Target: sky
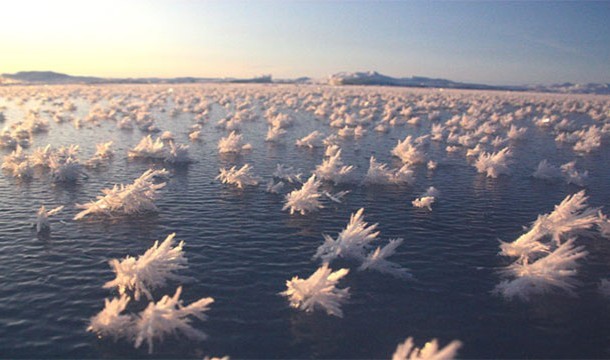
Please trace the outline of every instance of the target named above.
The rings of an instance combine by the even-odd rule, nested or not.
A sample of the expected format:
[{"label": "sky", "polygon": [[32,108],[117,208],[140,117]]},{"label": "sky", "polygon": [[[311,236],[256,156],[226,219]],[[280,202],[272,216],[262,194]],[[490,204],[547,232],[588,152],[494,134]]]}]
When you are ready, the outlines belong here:
[{"label": "sky", "polygon": [[0,0],[0,74],[34,70],[107,77],[249,77],[270,74],[275,78],[293,78],[305,76],[322,79],[336,72],[373,71],[396,77],[421,76],[487,84],[545,84],[565,82],[610,82],[610,1],[587,2],[549,1],[449,1],[245,1],[145,0]]}]

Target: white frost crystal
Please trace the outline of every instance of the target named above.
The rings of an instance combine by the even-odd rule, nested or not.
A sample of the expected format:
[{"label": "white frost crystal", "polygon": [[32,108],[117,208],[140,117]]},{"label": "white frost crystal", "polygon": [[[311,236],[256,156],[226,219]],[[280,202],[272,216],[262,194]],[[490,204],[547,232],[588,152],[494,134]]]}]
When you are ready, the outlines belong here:
[{"label": "white frost crystal", "polygon": [[303,310],[307,312],[311,312],[318,308],[325,310],[330,315],[341,317],[343,316],[341,306],[349,297],[349,288],[337,289],[336,286],[340,279],[347,275],[349,271],[348,269],[341,269],[333,273],[326,262],[319,268],[307,279],[301,279],[296,276],[286,282],[287,290],[280,294],[288,297],[292,307]]},{"label": "white frost crystal", "polygon": [[185,241],[181,241],[178,245],[174,247],[174,242],[175,233],[171,233],[160,245],[158,241],[142,255],[137,258],[129,256],[120,261],[116,259],[112,259],[109,263],[116,275],[115,279],[106,283],[103,288],[112,288],[117,287],[120,294],[124,294],[128,291],[133,292],[136,300],[140,299],[142,293],[150,300],[153,298],[151,292],[154,288],[159,288],[167,284],[167,280],[181,280],[185,278],[174,274],[175,271],[187,268],[187,260],[184,256],[183,247]]}]

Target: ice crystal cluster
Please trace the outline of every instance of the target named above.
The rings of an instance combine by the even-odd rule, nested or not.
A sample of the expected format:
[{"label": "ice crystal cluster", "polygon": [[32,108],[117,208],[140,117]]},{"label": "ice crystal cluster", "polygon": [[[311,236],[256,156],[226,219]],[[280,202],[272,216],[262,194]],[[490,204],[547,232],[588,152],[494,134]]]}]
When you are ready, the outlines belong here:
[{"label": "ice crystal cluster", "polygon": [[326,263],[319,268],[307,279],[300,279],[297,275],[286,282],[287,290],[280,294],[289,298],[290,306],[307,312],[311,312],[318,308],[326,311],[329,315],[333,315],[339,317],[343,317],[341,306],[349,297],[349,288],[338,289],[336,286],[339,281],[350,272],[348,269],[341,269],[334,272],[330,269],[328,264]]},{"label": "ice crystal cluster", "polygon": [[151,135],[148,135],[142,139],[133,149],[129,150],[128,155],[129,158],[136,159],[161,160],[173,164],[186,164],[194,161],[189,157],[188,153],[189,145],[176,144],[172,136],[165,134],[165,139],[162,137],[153,140]]},{"label": "ice crystal cluster", "polygon": [[388,164],[378,163],[374,156],[371,156],[369,163],[369,168],[364,179],[364,184],[369,185],[385,185],[389,184],[400,185],[404,184],[411,185],[415,182],[414,171],[410,169],[409,165],[405,164],[400,169],[389,169],[387,165]]},{"label": "ice crystal cluster", "polygon": [[50,231],[49,217],[54,215],[58,213],[63,210],[64,206],[60,206],[55,208],[51,210],[47,210],[43,204],[37,213],[37,217],[36,221],[34,225],[37,233],[41,233]]},{"label": "ice crystal cluster", "polygon": [[[188,278],[175,274],[176,271],[187,268],[187,261],[183,251],[183,241],[176,245],[174,239],[176,233],[172,233],[162,242],[155,241],[154,245],[136,259],[128,256],[122,260],[112,259],[109,263],[116,275],[115,279],[106,283],[105,288],[118,288],[120,297],[105,301],[105,307],[96,315],[91,318],[87,330],[95,333],[100,337],[111,337],[115,341],[120,338],[125,338],[134,342],[134,347],[138,348],[145,342],[148,347],[148,352],[152,354],[155,342],[163,341],[166,337],[180,334],[192,339],[203,340],[208,336],[191,325],[191,316],[203,321],[207,318],[206,313],[215,299],[209,297],[200,299],[184,307],[180,297],[183,288],[179,286],[173,296],[163,295],[159,301],[155,302],[152,291],[167,285],[168,280],[180,281]],[[130,301],[130,293],[137,302],[143,293],[149,301],[147,306],[137,314],[125,312]]]},{"label": "ice crystal cluster", "polygon": [[184,241],[175,246],[174,238],[176,234],[172,233],[162,242],[155,241],[154,245],[143,254],[136,258],[129,256],[121,260],[116,259],[112,259],[109,263],[116,275],[115,279],[106,283],[103,288],[112,288],[116,287],[121,295],[128,293],[133,293],[134,300],[139,300],[142,294],[146,296],[149,300],[153,299],[151,291],[157,288],[165,286],[168,280],[175,280],[180,281],[186,278],[175,274],[176,271],[187,268],[187,260],[184,254],[183,249]]},{"label": "ice crystal cluster", "polygon": [[433,339],[425,344],[421,349],[416,347],[415,346],[413,338],[409,337],[402,343],[398,345],[392,357],[392,360],[450,360],[455,358],[459,349],[462,345],[461,341],[454,340],[444,347],[440,348],[437,339]]},{"label": "ice crystal cluster", "polygon": [[319,190],[321,182],[317,180],[315,175],[312,175],[302,186],[299,190],[295,190],[286,195],[286,202],[282,209],[284,211],[289,210],[291,215],[297,212],[303,215],[312,212],[324,207],[320,201],[321,194]]},{"label": "ice crystal cluster", "polygon": [[332,182],[335,184],[339,184],[345,182],[349,180],[349,176],[353,169],[353,166],[343,165],[341,158],[341,150],[338,150],[336,153],[325,159],[321,164],[317,166],[314,172],[317,178],[323,180]]},{"label": "ice crystal cluster", "polygon": [[586,203],[587,199],[584,190],[572,195],[567,196],[550,214],[539,215],[537,220],[531,226],[527,232],[511,243],[501,242],[501,255],[517,258],[515,262],[502,271],[503,275],[509,279],[503,281],[496,287],[495,291],[508,298],[519,298],[527,301],[533,296],[557,290],[563,290],[571,295],[578,282],[575,278],[580,260],[588,255],[583,246],[575,245],[576,237],[593,228],[600,220],[597,209],[589,208]]},{"label": "ice crystal cluster", "polygon": [[416,164],[425,162],[426,160],[425,156],[419,145],[415,144],[411,135],[408,135],[405,139],[401,141],[399,140],[396,146],[391,152],[394,156],[398,157],[403,163],[408,164]]},{"label": "ice crystal cluster", "polygon": [[110,216],[131,215],[158,210],[154,202],[158,195],[158,190],[165,186],[166,182],[155,183],[154,180],[157,177],[165,178],[169,173],[165,170],[155,170],[149,169],[131,184],[127,185],[116,185],[112,188],[102,190],[104,196],[98,196],[97,200],[81,205],[76,204],[78,208],[84,209],[75,216],[73,220],[80,220],[87,216]]},{"label": "ice crystal cluster", "polygon": [[227,153],[233,153],[238,154],[244,151],[251,149],[251,144],[244,144],[242,139],[242,135],[238,134],[233,130],[228,136],[220,139],[218,145],[218,150],[220,154]]},{"label": "ice crystal cluster", "polygon": [[432,205],[440,193],[437,189],[431,186],[418,198],[412,201],[412,205],[417,208],[426,208],[430,211],[432,211]]},{"label": "ice crystal cluster", "polygon": [[508,166],[510,163],[511,153],[508,147],[494,153],[489,153],[485,152],[481,153],[476,161],[475,166],[478,172],[486,174],[487,177],[496,178],[503,174],[506,175],[510,173],[510,170]]},{"label": "ice crystal cluster", "polygon": [[252,168],[249,164],[245,164],[245,165],[238,169],[234,166],[228,169],[221,168],[220,173],[216,178],[224,184],[229,184],[237,186],[240,190],[248,186],[255,186],[259,184],[260,178],[252,174]]},{"label": "ice crystal cluster", "polygon": [[364,208],[360,208],[356,213],[351,215],[349,224],[339,234],[336,239],[326,234],[323,235],[324,239],[324,243],[317,249],[314,259],[320,259],[324,262],[330,262],[337,258],[341,258],[355,260],[361,263],[359,270],[373,270],[392,275],[401,278],[410,278],[411,274],[404,268],[386,259],[394,254],[396,249],[403,241],[403,239],[392,239],[383,247],[379,246],[372,250],[379,234],[376,230],[378,224],[368,225],[363,218]]}]

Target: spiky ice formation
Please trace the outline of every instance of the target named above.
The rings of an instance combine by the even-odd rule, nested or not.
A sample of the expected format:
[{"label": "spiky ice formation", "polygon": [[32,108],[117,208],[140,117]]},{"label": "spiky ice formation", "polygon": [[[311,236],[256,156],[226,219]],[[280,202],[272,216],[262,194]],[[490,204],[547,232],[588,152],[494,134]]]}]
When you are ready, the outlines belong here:
[{"label": "spiky ice formation", "polygon": [[291,215],[298,211],[302,215],[323,208],[323,206],[320,202],[321,195],[319,189],[321,182],[317,180],[315,175],[312,175],[303,185],[301,189],[295,190],[286,195],[286,201],[282,209],[283,211],[289,209]]},{"label": "spiky ice formation", "polygon": [[99,337],[112,337],[114,341],[121,337],[130,337],[133,326],[133,316],[123,314],[130,299],[127,295],[121,295],[121,298],[105,299],[105,307],[98,314],[91,318],[87,331],[94,332]]},{"label": "spiky ice formation", "polygon": [[274,182],[271,178],[267,184],[266,191],[270,193],[277,194],[278,194],[280,190],[284,187],[285,184],[281,181],[280,181],[277,183]]},{"label": "spiky ice formation", "polygon": [[188,153],[189,147],[188,145],[184,145],[180,144],[176,145],[173,141],[169,141],[168,148],[166,152],[164,160],[171,164],[187,164],[193,162]]},{"label": "spiky ice formation", "polygon": [[341,158],[341,150],[338,150],[334,155],[326,159],[319,165],[315,168],[314,174],[319,178],[323,180],[330,181],[336,184],[339,184],[348,180],[349,176],[353,169],[353,166],[349,166],[343,165]]},{"label": "spiky ice formation", "polygon": [[136,258],[128,256],[121,260],[113,259],[109,261],[109,263],[116,275],[115,279],[106,283],[103,288],[112,288],[117,287],[120,294],[126,294],[128,291],[133,292],[135,300],[139,300],[143,293],[149,300],[153,299],[151,292],[153,290],[165,286],[168,280],[183,280],[186,278],[175,274],[176,271],[187,268],[187,261],[183,251],[184,240],[175,246],[174,238],[176,234],[172,232],[160,245],[158,240],[142,255]]},{"label": "spiky ice formation", "polygon": [[286,130],[285,130],[278,126],[270,126],[268,129],[266,136],[265,141],[270,142],[276,142],[274,143],[280,142],[282,136],[286,134]]},{"label": "spiky ice formation", "polygon": [[433,339],[425,344],[421,349],[415,347],[414,342],[412,337],[408,337],[405,342],[398,345],[392,357],[392,360],[450,360],[455,358],[459,349],[463,345],[459,340],[454,340],[442,349],[439,346],[437,339]]},{"label": "spiky ice formation", "polygon": [[601,235],[606,238],[610,238],[610,221],[606,215],[605,215],[600,211],[598,211],[598,219],[597,224],[598,230]]},{"label": "spiky ice formation", "polygon": [[400,278],[406,279],[412,277],[408,270],[409,269],[402,268],[395,263],[389,261],[386,259],[396,253],[396,248],[402,244],[403,239],[400,238],[396,239],[390,239],[388,244],[386,244],[383,248],[379,247],[366,256],[358,270],[373,270]]},{"label": "spiky ice formation", "polygon": [[1,168],[9,172],[13,177],[25,179],[33,177],[33,167],[30,162],[28,156],[23,151],[21,146],[17,145],[16,149],[9,154],[10,155],[5,156]]},{"label": "spiky ice formation", "polygon": [[509,174],[510,170],[508,166],[510,162],[511,153],[508,147],[494,153],[489,153],[485,152],[481,153],[475,163],[476,168],[479,173],[486,173],[487,178],[488,177],[496,178],[503,174]]},{"label": "spiky ice formation", "polygon": [[182,287],[178,287],[175,293],[172,297],[165,295],[156,303],[152,302],[138,315],[134,326],[135,348],[139,348],[143,342],[147,342],[149,354],[152,354],[155,340],[162,341],[166,336],[180,333],[191,339],[202,340],[206,339],[207,335],[201,331],[196,329],[191,326],[190,315],[202,321],[208,318],[205,314],[209,309],[209,305],[213,303],[214,299],[210,297],[201,299],[187,306],[183,306],[180,296],[182,291]]},{"label": "spiky ice formation", "polygon": [[142,138],[140,142],[132,149],[128,151],[128,158],[161,159],[165,158],[165,147],[163,142],[161,138],[157,138],[154,142],[151,135],[147,135],[146,137]]},{"label": "spiky ice formation", "polygon": [[504,272],[505,276],[514,278],[510,280],[503,280],[493,291],[509,299],[515,298],[519,298],[526,301],[530,300],[531,296],[535,296],[557,290],[563,290],[571,294],[578,283],[574,276],[577,274],[578,260],[588,255],[583,246],[574,246],[575,239],[572,237],[545,256],[530,262],[527,257],[523,257],[507,267]]},{"label": "spiky ice formation", "polygon": [[296,170],[292,167],[286,166],[281,164],[277,164],[276,170],[273,174],[274,177],[283,180],[287,181],[289,183],[302,182],[301,178],[302,174],[300,170]]},{"label": "spiky ice formation", "polygon": [[251,149],[251,144],[243,144],[242,135],[238,134],[233,130],[228,136],[220,139],[218,145],[218,149],[219,153],[235,153],[239,154],[243,151]]},{"label": "spiky ice formation", "polygon": [[388,169],[387,165],[382,163],[377,162],[374,156],[371,156],[369,163],[369,168],[366,175],[365,174],[364,184],[374,185],[373,184],[379,185],[394,184],[406,184],[411,185],[415,182],[414,173],[408,165],[404,165],[399,169],[393,169],[395,170]]},{"label": "spiky ice formation", "polygon": [[114,141],[108,141],[110,142],[96,144],[96,152],[92,158],[88,161],[86,165],[90,167],[97,167],[102,165],[108,162],[114,155],[114,153],[111,147]]},{"label": "spiky ice formation", "polygon": [[40,233],[50,231],[49,217],[54,215],[60,212],[65,206],[60,206],[48,211],[46,209],[44,205],[37,211],[37,218],[35,224],[36,229],[37,233]]},{"label": "spiky ice formation", "polygon": [[85,204],[77,204],[78,208],[84,209],[75,216],[73,220],[79,220],[89,215],[115,216],[137,214],[144,212],[157,211],[154,201],[157,197],[157,191],[165,186],[165,181],[157,184],[153,182],[155,177],[165,177],[169,174],[165,169],[159,170],[155,170],[149,169],[131,184],[127,185],[114,185],[113,189],[102,189],[104,196],[98,196],[96,201]]},{"label": "spiky ice formation", "polygon": [[561,169],[548,163],[549,162],[545,159],[538,164],[536,171],[531,175],[535,178],[545,180],[552,180],[557,179],[562,177]]},{"label": "spiky ice formation", "polygon": [[287,290],[281,293],[281,295],[288,297],[291,306],[295,308],[303,310],[307,312],[311,312],[318,308],[325,310],[327,314],[339,317],[343,317],[341,306],[349,297],[349,288],[340,289],[336,288],[337,282],[349,273],[349,269],[343,269],[333,272],[326,263],[319,268],[307,279],[301,279],[297,276],[286,282]]},{"label": "spiky ice formation", "polygon": [[251,171],[252,169],[249,164],[246,164],[238,170],[235,165],[229,169],[220,169],[220,174],[215,178],[220,180],[224,184],[230,184],[235,185],[242,190],[246,186],[255,186],[259,184],[260,178],[253,175]]},{"label": "spiky ice formation", "polygon": [[432,186],[428,188],[426,192],[421,195],[420,198],[418,198],[412,201],[412,205],[417,208],[426,208],[430,211],[432,211],[431,207],[440,193],[437,189]]},{"label": "spiky ice formation", "polygon": [[365,258],[365,251],[369,244],[375,240],[379,234],[376,230],[378,224],[369,225],[364,221],[363,216],[364,208],[360,208],[356,213],[351,215],[349,224],[339,234],[336,240],[324,233],[324,242],[317,250],[314,259],[318,258],[325,262],[329,262],[340,257],[360,260]]},{"label": "spiky ice formation", "polygon": [[406,164],[415,164],[422,163],[426,161],[425,156],[418,146],[413,143],[412,137],[413,136],[409,135],[402,141],[399,140],[397,144],[391,152],[391,154],[401,159],[402,162]]},{"label": "spiky ice formation", "polygon": [[501,255],[517,257],[528,257],[537,253],[548,251],[549,247],[549,243],[543,242],[547,236],[558,245],[562,242],[562,237],[570,235],[577,235],[593,227],[599,223],[598,208],[588,208],[587,202],[588,198],[583,190],[575,194],[566,196],[559,205],[555,205],[554,210],[548,214],[540,215],[527,232],[511,243],[507,243],[501,242]]},{"label": "spiky ice formation", "polygon": [[317,130],[316,130],[302,138],[297,140],[296,142],[296,146],[303,147],[313,148],[322,146],[323,142],[322,141],[323,134]]},{"label": "spiky ice formation", "polygon": [[56,151],[51,153],[48,164],[53,180],[57,182],[75,182],[82,176],[87,177],[83,170],[83,166],[79,161],[77,157],[79,147],[75,145],[71,145],[68,147],[61,147]]},{"label": "spiky ice formation", "polygon": [[576,161],[571,161],[561,166],[561,170],[568,184],[572,184],[583,187],[585,186],[588,175],[588,171],[580,172],[576,169]]}]

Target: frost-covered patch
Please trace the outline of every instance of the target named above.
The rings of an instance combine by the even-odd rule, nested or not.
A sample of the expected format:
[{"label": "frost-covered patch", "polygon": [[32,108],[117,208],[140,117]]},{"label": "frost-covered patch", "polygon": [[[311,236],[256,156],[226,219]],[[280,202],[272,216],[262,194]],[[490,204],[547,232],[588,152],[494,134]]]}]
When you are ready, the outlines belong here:
[{"label": "frost-covered patch", "polygon": [[588,207],[586,203],[587,199],[583,190],[576,194],[567,196],[550,214],[540,215],[527,232],[511,243],[500,242],[501,255],[517,258],[515,262],[502,270],[502,274],[509,279],[502,281],[493,291],[509,299],[518,298],[525,300],[530,300],[534,296],[558,290],[562,290],[572,295],[579,282],[576,278],[580,260],[586,257],[588,252],[584,250],[584,246],[575,244],[577,236],[589,231],[599,223],[598,209]]},{"label": "frost-covered patch", "polygon": [[440,193],[437,189],[431,186],[418,198],[412,201],[412,205],[417,208],[426,208],[430,211],[432,211],[432,205]]},{"label": "frost-covered patch", "polygon": [[73,220],[80,220],[87,216],[111,216],[132,215],[147,212],[154,212],[158,210],[154,202],[158,195],[158,190],[165,186],[166,182],[154,183],[156,177],[166,178],[169,173],[165,169],[161,170],[154,170],[150,169],[145,172],[131,184],[127,185],[116,185],[112,188],[102,190],[104,196],[98,196],[97,200],[81,205],[77,204],[78,208],[84,209],[75,216]]},{"label": "frost-covered patch", "polygon": [[176,234],[172,232],[163,242],[155,241],[154,245],[143,254],[136,258],[128,256],[121,260],[116,259],[112,259],[109,263],[116,275],[115,279],[106,283],[103,288],[117,288],[120,294],[133,293],[134,300],[139,300],[143,293],[149,300],[153,300],[152,290],[165,286],[168,280],[173,280],[177,281],[186,280],[187,278],[183,276],[175,275],[176,271],[187,268],[187,261],[183,251],[184,241],[180,241],[176,246],[174,239]]},{"label": "frost-covered patch", "polygon": [[462,345],[461,341],[454,340],[444,347],[440,349],[437,338],[425,343],[422,348],[416,348],[412,337],[408,337],[404,342],[399,344],[392,356],[392,360],[449,360],[453,359],[457,356],[457,352]]},{"label": "frost-covered patch", "polygon": [[36,220],[34,225],[38,234],[50,231],[50,227],[49,218],[50,217],[58,213],[63,210],[64,206],[60,206],[50,210],[46,210],[44,204],[38,211]]},{"label": "frost-covered patch", "polygon": [[295,190],[286,195],[286,201],[282,209],[284,211],[289,210],[291,215],[297,212],[303,215],[317,210],[324,207],[320,201],[321,194],[319,189],[321,185],[321,181],[317,180],[315,175],[312,175],[302,186],[299,190]]},{"label": "frost-covered patch", "polygon": [[326,311],[329,315],[333,315],[339,317],[343,317],[341,306],[349,297],[349,288],[340,289],[336,288],[337,283],[345,276],[349,273],[349,269],[342,269],[332,272],[327,263],[318,268],[308,279],[301,279],[297,276],[286,282],[287,290],[280,294],[289,298],[290,306],[307,312],[311,312],[318,308]]},{"label": "frost-covered patch", "polygon": [[346,227],[341,231],[336,239],[324,233],[324,243],[317,250],[314,259],[320,259],[326,263],[338,258],[350,259],[361,262],[360,270],[374,270],[401,278],[410,278],[411,276],[407,269],[403,268],[398,265],[387,260],[388,257],[394,254],[397,247],[402,243],[403,239],[392,239],[383,248],[379,247],[371,251],[373,244],[377,239],[380,232],[376,230],[378,224],[369,225],[363,219],[364,208],[360,208],[356,213],[351,215],[350,221]]},{"label": "frost-covered patch", "polygon": [[245,164],[245,165],[238,169],[234,166],[228,169],[221,168],[220,173],[216,178],[224,184],[228,184],[237,186],[240,190],[248,186],[257,186],[261,179],[258,177],[252,174],[252,168],[249,164]]},{"label": "frost-covered patch", "polygon": [[490,153],[484,152],[480,154],[475,164],[476,169],[480,173],[485,173],[487,177],[496,178],[501,175],[506,175],[510,174],[509,165],[511,161],[511,153],[508,147],[494,153]]}]

